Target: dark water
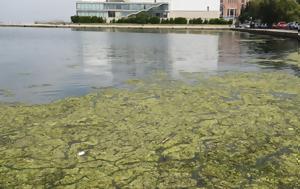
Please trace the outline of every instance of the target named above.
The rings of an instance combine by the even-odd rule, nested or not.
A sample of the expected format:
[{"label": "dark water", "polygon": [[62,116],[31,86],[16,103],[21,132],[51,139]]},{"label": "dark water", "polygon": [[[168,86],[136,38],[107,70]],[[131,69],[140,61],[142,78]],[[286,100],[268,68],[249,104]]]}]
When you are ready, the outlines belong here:
[{"label": "dark water", "polygon": [[171,79],[181,79],[181,72],[193,73],[198,72],[221,73],[231,71],[255,71],[282,69],[293,72],[292,68],[279,65],[256,63],[256,59],[280,59],[289,53],[297,51],[297,41],[289,39],[275,38],[268,36],[255,35],[230,31],[197,31],[155,31],[139,31],[135,30],[127,31],[78,31],[67,29],[0,28],[0,101],[9,102],[44,103],[70,96],[78,96],[86,94],[98,88],[111,86],[116,87],[122,86],[125,81],[131,79],[142,79],[152,75],[156,71],[166,72]]}]

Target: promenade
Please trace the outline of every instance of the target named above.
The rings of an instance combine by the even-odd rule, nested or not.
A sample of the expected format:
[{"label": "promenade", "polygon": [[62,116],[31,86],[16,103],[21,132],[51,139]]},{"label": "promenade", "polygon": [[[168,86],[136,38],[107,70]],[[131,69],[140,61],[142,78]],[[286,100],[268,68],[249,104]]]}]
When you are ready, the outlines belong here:
[{"label": "promenade", "polygon": [[100,28],[107,29],[158,29],[195,29],[199,30],[199,29],[220,30],[229,30],[231,26],[227,25],[166,25],[161,24],[155,25],[149,24],[145,25],[133,24],[0,24],[0,27],[28,27],[49,28],[64,28],[85,29],[90,29],[88,28],[97,29],[102,29]]},{"label": "promenade", "polygon": [[251,33],[258,34],[270,35],[278,37],[286,37],[290,38],[299,39],[298,31],[296,30],[291,30],[273,29],[252,29],[236,28],[232,28],[232,30],[237,31],[243,32],[247,32]]},{"label": "promenade", "polygon": [[237,28],[233,28],[229,25],[186,25],[188,24],[180,25],[159,24],[155,25],[149,24],[144,25],[134,24],[6,24],[0,23],[0,27],[20,27],[43,28],[61,28],[84,29],[171,29],[178,30],[182,29],[195,30],[230,30],[242,32],[247,32],[251,33],[258,34],[270,35],[278,37],[286,37],[290,38],[299,39],[298,31],[294,30],[290,30],[270,29],[255,29]]}]

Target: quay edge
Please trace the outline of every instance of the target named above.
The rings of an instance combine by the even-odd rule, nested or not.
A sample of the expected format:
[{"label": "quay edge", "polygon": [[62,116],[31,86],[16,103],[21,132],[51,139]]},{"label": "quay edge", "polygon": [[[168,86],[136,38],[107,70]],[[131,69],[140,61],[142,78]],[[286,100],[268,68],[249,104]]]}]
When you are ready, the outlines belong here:
[{"label": "quay edge", "polygon": [[250,33],[257,34],[269,35],[277,37],[283,37],[296,39],[300,40],[298,32],[295,30],[289,30],[271,29],[253,29],[235,28],[231,28],[231,30],[236,31],[242,32],[246,32]]},{"label": "quay edge", "polygon": [[160,25],[150,25],[128,24],[0,24],[0,27],[21,27],[52,28],[64,28],[85,29],[90,29],[88,28],[94,29],[92,28],[99,29],[195,29],[202,30],[200,29],[207,30],[230,30],[230,26],[228,25]]}]

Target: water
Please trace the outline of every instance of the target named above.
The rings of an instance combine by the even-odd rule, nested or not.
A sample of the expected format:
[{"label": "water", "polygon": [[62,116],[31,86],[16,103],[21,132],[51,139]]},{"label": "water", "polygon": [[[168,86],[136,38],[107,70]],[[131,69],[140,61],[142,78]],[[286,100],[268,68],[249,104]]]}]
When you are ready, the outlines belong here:
[{"label": "water", "polygon": [[45,103],[71,96],[82,96],[96,89],[104,87],[122,87],[125,81],[132,79],[144,79],[159,71],[166,72],[171,79],[182,79],[181,72],[196,73],[194,72],[221,73],[231,71],[260,71],[282,69],[293,72],[292,68],[280,65],[252,63],[257,59],[280,59],[289,53],[297,50],[297,44],[296,40],[276,38],[268,36],[255,35],[230,31],[158,31],[125,30],[119,31],[83,31],[67,29],[8,28],[0,28],[0,101],[9,102],[40,103]]},{"label": "water", "polygon": [[[285,39],[227,31],[149,31],[132,30],[112,31],[76,31],[64,29],[19,29],[5,28],[0,31],[0,188],[213,188],[299,188],[300,126],[300,80],[298,68],[299,61],[296,41]],[[35,103],[40,105],[21,105],[1,103],[1,101]],[[83,96],[79,98],[63,98],[69,96]],[[47,103],[60,98],[56,103]],[[85,95],[94,90],[98,92]]]}]

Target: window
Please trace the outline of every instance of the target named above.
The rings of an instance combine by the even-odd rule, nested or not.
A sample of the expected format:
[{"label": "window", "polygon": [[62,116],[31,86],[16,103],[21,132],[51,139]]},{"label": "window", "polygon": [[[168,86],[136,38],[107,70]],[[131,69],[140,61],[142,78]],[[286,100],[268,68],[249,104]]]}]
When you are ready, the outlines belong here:
[{"label": "window", "polygon": [[115,11],[108,11],[108,17],[114,18],[115,16]]}]

